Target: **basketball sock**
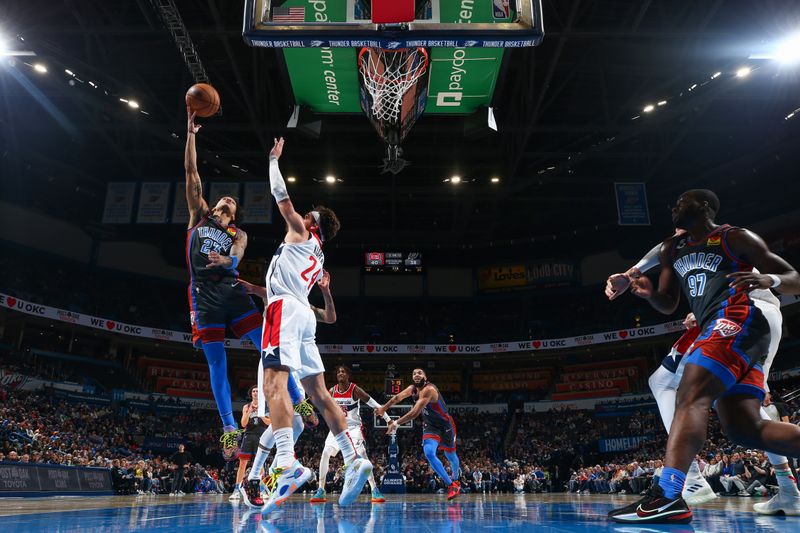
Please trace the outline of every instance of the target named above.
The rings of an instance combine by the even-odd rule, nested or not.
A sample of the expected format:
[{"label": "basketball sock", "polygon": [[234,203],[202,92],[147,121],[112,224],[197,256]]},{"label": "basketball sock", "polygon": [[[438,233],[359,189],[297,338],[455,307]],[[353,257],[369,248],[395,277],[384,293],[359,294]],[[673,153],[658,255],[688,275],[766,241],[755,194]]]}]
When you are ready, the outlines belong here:
[{"label": "basketball sock", "polygon": [[375,491],[377,489],[377,485],[374,476],[375,475],[371,472],[368,478],[368,482],[370,486],[371,491]]},{"label": "basketball sock", "polygon": [[277,450],[276,455],[276,464],[278,468],[287,468],[291,466],[295,460],[293,435],[293,431],[292,427],[286,427],[273,430]]},{"label": "basketball sock", "polygon": [[676,397],[676,374],[670,371],[663,366],[659,366],[653,373],[648,380],[648,384],[657,403],[658,409],[666,430],[668,434],[674,417]]},{"label": "basketball sock", "polygon": [[[775,473],[780,492],[781,494],[792,497],[796,497],[800,496],[800,491],[798,491],[797,482],[796,478],[793,476],[788,464],[784,461],[784,469],[779,469],[773,465],[775,469]],[[767,454],[772,463],[771,454]]]},{"label": "basketball sock", "polygon": [[[267,432],[265,431],[261,438],[255,458],[248,477],[248,480],[255,480],[260,478],[261,471],[270,453],[272,446],[264,446],[264,436]],[[272,440],[271,435],[270,436],[270,440]]]},{"label": "basketball sock", "polygon": [[676,469],[668,467],[664,467],[661,475],[659,479],[659,484],[666,498],[671,499],[677,498],[681,495],[686,478],[686,474]]},{"label": "basketball sock", "polygon": [[329,466],[330,457],[333,455],[331,448],[325,447],[321,455],[319,468],[318,487],[319,488],[324,490],[326,486],[326,482]]},{"label": "basketball sock", "polygon": [[437,456],[436,452],[438,447],[438,442],[432,439],[427,439],[423,441],[423,451],[429,463],[438,476],[442,479],[446,486],[452,485],[452,480],[446,471],[444,466]]},{"label": "basketball sock", "polygon": [[287,383],[287,388],[290,398],[292,405],[295,406],[303,401],[303,394],[299,388],[297,383],[291,372],[289,372]]},{"label": "basketball sock", "polygon": [[236,422],[233,416],[232,411],[231,391],[227,374],[227,365],[225,348],[223,342],[214,342],[210,343],[203,343],[202,347],[208,363],[211,386],[221,419],[223,426],[237,428]]},{"label": "basketball sock", "polygon": [[449,462],[454,481],[458,481],[460,466],[460,461],[455,451],[445,451],[444,453]]},{"label": "basketball sock", "polygon": [[354,446],[350,437],[346,430],[334,436],[342,453],[345,466],[348,465],[356,458],[356,452]]}]

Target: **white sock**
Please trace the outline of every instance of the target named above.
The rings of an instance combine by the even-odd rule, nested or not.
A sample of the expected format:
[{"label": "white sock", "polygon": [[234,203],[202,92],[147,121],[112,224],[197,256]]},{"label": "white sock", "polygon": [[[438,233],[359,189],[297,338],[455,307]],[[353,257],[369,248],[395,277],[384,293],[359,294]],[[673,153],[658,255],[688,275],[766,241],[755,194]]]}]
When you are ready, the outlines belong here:
[{"label": "white sock", "polygon": [[356,457],[356,452],[354,446],[350,437],[346,430],[334,436],[342,453],[345,465],[349,465]]},{"label": "white sock", "polygon": [[293,431],[292,427],[284,427],[273,431],[277,450],[275,459],[278,468],[287,468],[291,466],[295,460],[293,435]]},{"label": "white sock", "polygon": [[326,485],[326,480],[329,468],[330,457],[335,454],[334,451],[327,447],[325,447],[322,453],[320,460],[318,479],[318,488],[325,489]]},{"label": "white sock", "polygon": [[661,365],[649,378],[648,383],[658,406],[659,412],[668,434],[674,417],[675,409],[677,383],[676,374],[671,372]]},{"label": "white sock", "polygon": [[368,479],[369,484],[371,488],[371,491],[375,491],[377,488],[376,482],[373,473],[371,472]]},{"label": "white sock", "polygon": [[258,449],[251,468],[248,480],[253,480],[260,479],[260,474],[274,444],[274,440],[271,425],[260,437]]}]

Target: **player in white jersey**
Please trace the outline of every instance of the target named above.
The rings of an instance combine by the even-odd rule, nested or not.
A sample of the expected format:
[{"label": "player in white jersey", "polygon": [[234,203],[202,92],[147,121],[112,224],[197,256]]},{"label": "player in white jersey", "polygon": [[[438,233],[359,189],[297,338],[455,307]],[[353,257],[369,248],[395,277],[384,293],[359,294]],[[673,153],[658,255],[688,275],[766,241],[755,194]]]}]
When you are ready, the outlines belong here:
[{"label": "player in white jersey", "polygon": [[[691,353],[693,339],[699,334],[691,312],[684,323],[688,330],[675,344],[660,366],[649,378],[649,384],[657,403],[664,424],[668,433],[674,416],[676,395],[686,362],[685,353]],[[779,487],[778,493],[768,502],[754,504],[754,510],[761,514],[776,514],[783,511],[786,515],[800,515],[800,493],[786,457],[767,452],[768,459],[775,469]],[[770,331],[770,342],[767,356],[763,365],[765,391],[769,389],[766,381],[779,346],[782,332],[782,318],[779,299],[768,289],[750,290],[750,297],[766,318]],[[662,244],[658,244],[635,265],[623,273],[612,274],[607,281],[605,293],[609,300],[614,300],[629,288],[631,281],[659,264],[658,254]],[[693,461],[688,473],[682,496],[688,504],[699,504],[716,498],[716,494],[700,472],[697,462]],[[764,420],[771,420],[762,406],[761,415]]]},{"label": "player in white jersey", "polygon": [[[275,509],[312,477],[313,473],[295,458],[292,423],[292,406],[287,390],[289,371],[295,372],[313,403],[335,435],[343,454],[345,465],[345,483],[338,503],[344,507],[355,501],[372,470],[372,464],[368,460],[358,457],[346,430],[344,415],[327,392],[323,376],[324,368],[315,340],[316,322],[315,315],[308,302],[308,294],[323,272],[324,258],[321,246],[335,237],[340,225],[333,210],[320,206],[303,216],[295,211],[277,162],[282,154],[284,142],[282,138],[276,141],[270,153],[269,172],[271,192],[287,225],[286,233],[269,266],[266,283],[268,302],[264,318],[261,360],[264,368],[264,391],[269,407],[277,450],[275,465],[271,472],[277,479],[277,486],[266,503],[265,513]],[[250,505],[258,505],[260,497],[252,497],[248,490]]]},{"label": "player in white jersey", "polygon": [[[349,368],[343,365],[336,368],[337,384],[329,389],[329,393],[345,415],[348,433],[360,457],[368,458],[365,445],[360,409],[362,401],[374,410],[382,406],[361,388],[351,381],[351,372]],[[325,442],[325,446],[321,455],[318,479],[318,489],[309,502],[314,503],[323,503],[327,501],[325,488],[330,458],[340,452],[339,446],[332,432],[329,432]],[[372,474],[368,478],[371,489],[371,503],[384,503],[385,499],[379,489]],[[385,413],[383,417],[387,422],[392,419]]]}]

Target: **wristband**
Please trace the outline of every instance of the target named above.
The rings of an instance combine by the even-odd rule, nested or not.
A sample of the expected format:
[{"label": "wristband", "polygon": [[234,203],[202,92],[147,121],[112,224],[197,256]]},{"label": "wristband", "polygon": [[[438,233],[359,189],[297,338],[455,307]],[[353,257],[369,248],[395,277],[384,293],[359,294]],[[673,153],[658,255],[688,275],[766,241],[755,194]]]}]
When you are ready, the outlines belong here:
[{"label": "wristband", "polygon": [[769,286],[772,288],[776,288],[781,285],[782,280],[781,279],[778,275],[772,274],[768,274],[766,275],[772,279],[772,284]]},{"label": "wristband", "polygon": [[226,267],[225,268],[229,270],[233,270],[236,269],[239,263],[239,259],[238,256],[230,256],[232,260],[232,264]]}]

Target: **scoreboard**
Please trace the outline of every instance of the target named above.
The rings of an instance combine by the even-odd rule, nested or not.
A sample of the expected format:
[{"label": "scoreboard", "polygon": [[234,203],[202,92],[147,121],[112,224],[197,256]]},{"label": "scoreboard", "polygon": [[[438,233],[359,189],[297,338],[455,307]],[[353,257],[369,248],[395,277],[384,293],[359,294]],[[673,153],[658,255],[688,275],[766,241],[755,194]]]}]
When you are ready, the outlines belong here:
[{"label": "scoreboard", "polygon": [[395,378],[385,378],[385,388],[384,392],[386,396],[393,396],[400,393],[403,389],[402,380]]},{"label": "scoreboard", "polygon": [[418,252],[365,252],[364,270],[366,273],[379,274],[421,274],[423,270],[422,265],[422,254]]}]

